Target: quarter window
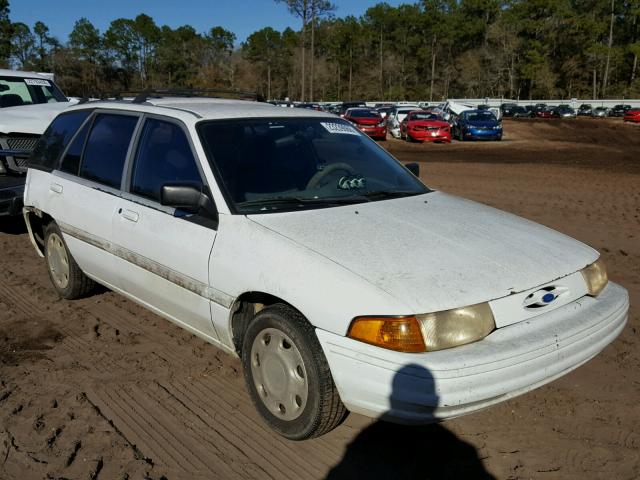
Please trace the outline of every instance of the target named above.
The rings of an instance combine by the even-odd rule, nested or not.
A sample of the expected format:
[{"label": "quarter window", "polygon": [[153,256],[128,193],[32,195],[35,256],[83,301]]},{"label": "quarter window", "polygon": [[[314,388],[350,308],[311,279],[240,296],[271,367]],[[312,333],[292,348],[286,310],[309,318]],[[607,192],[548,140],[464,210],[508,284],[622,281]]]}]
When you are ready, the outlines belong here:
[{"label": "quarter window", "polygon": [[57,168],[58,162],[60,156],[79,127],[89,115],[92,111],[86,110],[59,115],[47,129],[39,141],[29,162],[29,167],[49,171]]},{"label": "quarter window", "polygon": [[180,127],[173,123],[155,119],[146,119],[141,136],[132,174],[131,193],[159,202],[161,188],[164,184],[177,183],[184,183],[202,186],[202,180],[186,135]]},{"label": "quarter window", "polygon": [[123,169],[132,135],[138,120],[138,116],[131,116],[108,114],[98,114],[95,118],[85,149],[80,170],[80,176],[89,180],[95,181],[114,188],[120,188]]}]

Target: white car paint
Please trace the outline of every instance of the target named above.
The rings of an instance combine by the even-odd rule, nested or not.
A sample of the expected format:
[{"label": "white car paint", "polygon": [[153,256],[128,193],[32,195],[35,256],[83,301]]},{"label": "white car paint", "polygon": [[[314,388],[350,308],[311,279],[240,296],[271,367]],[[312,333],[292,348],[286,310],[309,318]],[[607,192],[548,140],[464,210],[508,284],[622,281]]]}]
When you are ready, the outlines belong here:
[{"label": "white car paint", "polygon": [[[2,108],[0,118],[0,132],[5,134],[14,133],[36,134],[41,135],[46,129],[53,119],[62,111],[77,103],[78,99],[70,99],[70,102],[55,102],[43,104],[24,105]],[[54,83],[52,74],[0,69],[0,77],[9,77],[45,80]]]},{"label": "white car paint", "polygon": [[[343,402],[353,411],[408,422],[421,422],[468,413],[527,391],[556,378],[590,359],[616,337],[626,322],[629,299],[625,290],[611,282],[597,299],[585,295],[586,285],[579,271],[599,256],[594,250],[566,236],[510,214],[440,192],[399,199],[314,210],[246,216],[233,214],[207,161],[195,127],[201,119],[292,117],[335,117],[329,114],[297,109],[279,109],[250,102],[192,99],[155,99],[146,104],[100,102],[77,107],[132,111],[161,115],[181,121],[190,134],[195,152],[220,214],[217,230],[173,220],[158,209],[147,209],[115,191],[110,193],[56,171],[50,173],[29,169],[25,197],[26,212],[44,212],[58,220],[71,253],[85,272],[95,279],[231,353],[235,353],[230,320],[238,298],[245,292],[261,292],[276,296],[299,310],[315,328]],[[419,354],[398,353],[346,338],[349,323],[355,316],[422,314],[489,301],[499,328],[479,342],[442,351]],[[548,284],[570,291],[556,304],[536,314],[522,308],[527,295]],[[394,385],[401,370],[402,388]],[[135,221],[123,217],[130,210]]]},{"label": "white car paint", "polygon": [[15,133],[32,134],[41,135],[57,115],[71,106],[77,103],[74,99],[69,102],[60,102],[43,104],[23,105],[19,106],[2,108],[0,111],[0,133],[8,134]]}]

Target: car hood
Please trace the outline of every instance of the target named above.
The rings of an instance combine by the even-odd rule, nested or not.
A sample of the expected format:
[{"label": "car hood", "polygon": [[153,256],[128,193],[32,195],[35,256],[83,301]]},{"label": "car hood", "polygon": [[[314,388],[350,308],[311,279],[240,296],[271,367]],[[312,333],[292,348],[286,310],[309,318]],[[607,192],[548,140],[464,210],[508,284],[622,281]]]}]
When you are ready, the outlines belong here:
[{"label": "car hood", "polygon": [[350,118],[349,120],[358,125],[368,126],[375,125],[376,125],[382,122],[383,120],[380,116],[380,118],[358,117],[354,117],[356,118]]},{"label": "car hood", "polygon": [[497,120],[493,120],[466,120],[465,123],[470,127],[490,128],[501,125],[500,124]]},{"label": "car hood", "polygon": [[450,126],[447,122],[436,120],[414,120],[408,122],[409,127],[410,126],[435,127],[442,128],[448,127]]},{"label": "car hood", "polygon": [[21,133],[42,135],[46,129],[54,118],[61,112],[73,105],[77,103],[77,101],[72,100],[68,102],[61,102],[10,107],[0,109],[0,133]]},{"label": "car hood", "polygon": [[356,205],[278,214],[252,215],[249,219],[331,260],[398,299],[411,311],[402,313],[422,313],[445,310],[492,300],[535,287],[576,272],[597,259],[598,252],[567,236],[535,223],[481,204],[439,192],[422,195]]}]

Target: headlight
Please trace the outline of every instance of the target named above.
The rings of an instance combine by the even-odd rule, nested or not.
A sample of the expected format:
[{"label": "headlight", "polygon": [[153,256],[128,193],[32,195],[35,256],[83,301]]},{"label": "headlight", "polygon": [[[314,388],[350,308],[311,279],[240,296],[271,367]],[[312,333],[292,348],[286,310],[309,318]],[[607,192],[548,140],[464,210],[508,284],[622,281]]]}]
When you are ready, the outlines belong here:
[{"label": "headlight", "polygon": [[425,346],[427,351],[440,350],[470,343],[483,339],[495,329],[495,322],[489,303],[483,303],[472,306],[416,316],[420,322]]},{"label": "headlight", "polygon": [[347,336],[373,345],[397,351],[414,353],[440,350],[470,343],[483,339],[495,329],[495,321],[491,309],[487,303],[422,315],[395,317],[357,317],[352,321]]},{"label": "headlight", "polygon": [[383,120],[376,126],[379,127],[384,127],[386,125],[386,121],[384,120]]},{"label": "headlight", "polygon": [[608,283],[608,278],[605,265],[603,259],[599,258],[597,261],[581,270],[581,273],[587,285],[588,294],[592,296],[598,296]]}]

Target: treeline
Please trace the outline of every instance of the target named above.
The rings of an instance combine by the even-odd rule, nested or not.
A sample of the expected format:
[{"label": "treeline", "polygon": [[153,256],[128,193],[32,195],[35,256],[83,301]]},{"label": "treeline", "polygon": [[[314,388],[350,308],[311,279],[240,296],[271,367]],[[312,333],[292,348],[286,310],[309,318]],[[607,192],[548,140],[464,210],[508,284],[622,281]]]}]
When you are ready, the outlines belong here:
[{"label": "treeline", "polygon": [[281,0],[301,22],[300,30],[287,29],[281,32],[268,27],[253,33],[239,46],[233,33],[218,25],[203,33],[187,25],[176,28],[158,25],[144,13],[133,19],[117,19],[102,33],[86,18],[78,19],[65,44],[52,37],[43,21],[32,26],[11,22],[8,0],[0,0],[0,65],[55,73],[58,83],[71,95],[91,95],[101,92],[149,88],[192,87],[255,90],[266,97],[310,100],[383,99],[440,99],[449,97],[564,98],[589,98],[640,97],[639,61],[640,51],[640,0],[423,0],[393,8],[384,2],[368,9],[361,17],[336,18],[334,5],[326,0]]}]

